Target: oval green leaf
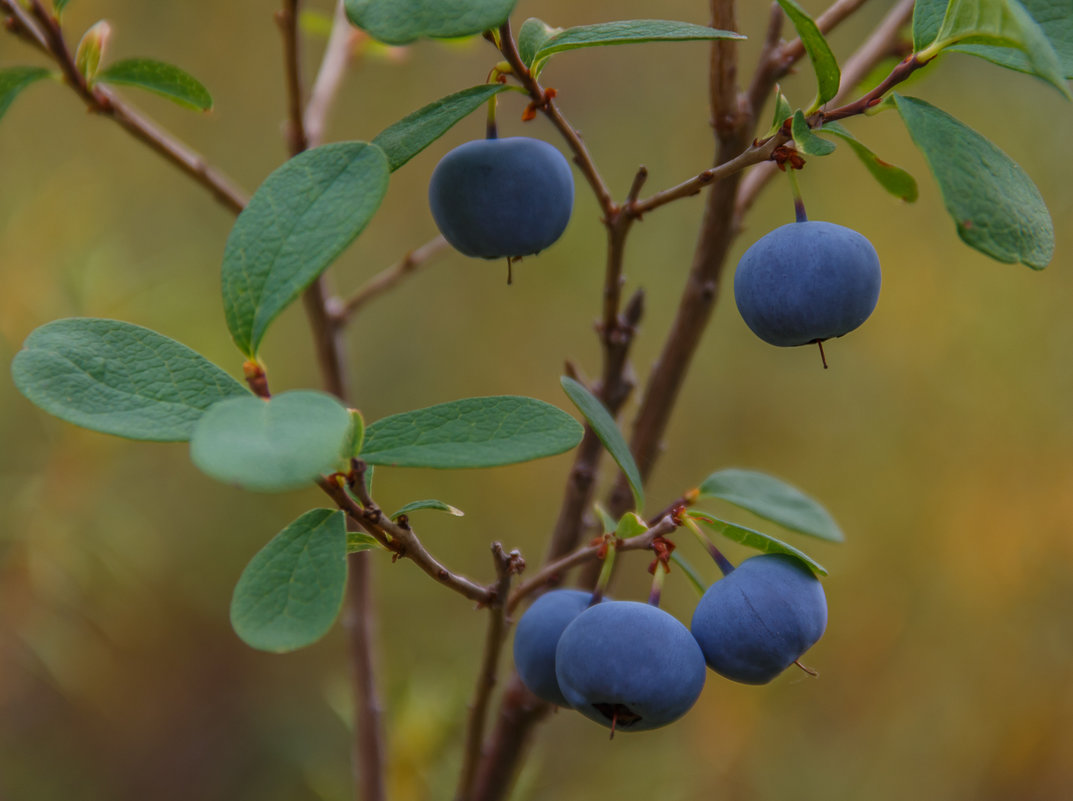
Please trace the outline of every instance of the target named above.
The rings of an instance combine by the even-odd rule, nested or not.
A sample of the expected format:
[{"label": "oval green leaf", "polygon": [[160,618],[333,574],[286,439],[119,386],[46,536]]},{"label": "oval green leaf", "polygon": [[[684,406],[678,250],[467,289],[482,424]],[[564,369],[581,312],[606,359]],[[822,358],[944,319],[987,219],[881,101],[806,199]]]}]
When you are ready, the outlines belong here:
[{"label": "oval green leaf", "polygon": [[808,55],[816,75],[818,86],[818,96],[813,105],[814,111],[837,95],[841,78],[840,68],[830,46],[814,21],[794,0],[777,0],[794,27]]},{"label": "oval green leaf", "polygon": [[365,227],[381,203],[388,185],[389,169],[387,160],[380,148],[365,142],[340,142],[309,150],[285,162],[264,181],[237,220],[226,243],[222,269],[222,289],[226,320],[236,345],[247,357],[254,357],[272,320],[304,291],[342,252]]},{"label": "oval green leaf", "polygon": [[69,318],[48,323],[32,332],[12,362],[12,376],[19,391],[44,411],[78,426],[131,439],[155,441],[185,441],[191,437],[195,425],[205,411],[218,402],[231,397],[252,397],[244,386],[214,364],[181,343],[143,327],[115,320],[87,318]]},{"label": "oval green leaf", "polygon": [[815,573],[822,575],[829,574],[825,568],[802,551],[776,538],[758,531],[721,520],[705,513],[691,510],[688,515],[716,532],[736,542],[765,553],[781,553],[791,555],[803,561]]},{"label": "oval green leaf", "polygon": [[532,57],[533,68],[539,72],[542,62],[558,52],[590,47],[657,42],[705,41],[710,40],[739,40],[747,38],[738,33],[685,22],[653,19],[639,19],[607,22],[568,28],[545,39],[535,51]]},{"label": "oval green leaf", "polygon": [[518,53],[526,67],[531,68],[539,50],[546,41],[563,30],[549,25],[538,18],[529,18],[521,26],[518,31],[517,38]]},{"label": "oval green leaf", "polygon": [[820,132],[837,136],[845,141],[879,184],[891,194],[907,202],[916,202],[919,192],[916,180],[906,171],[881,159],[865,145],[858,140],[840,123],[832,121],[824,124]]},{"label": "oval green leaf", "polygon": [[796,488],[781,480],[761,472],[739,469],[725,469],[713,473],[706,478],[699,488],[700,497],[718,499],[728,502],[793,531],[831,541],[842,542],[844,535],[833,518],[822,505]]},{"label": "oval green leaf", "polygon": [[435,101],[412,113],[383,131],[371,141],[385,152],[391,172],[396,170],[449,130],[454,125],[500,92],[513,88],[504,84],[484,84],[463,90]]},{"label": "oval green leaf", "polygon": [[403,515],[408,515],[414,511],[426,509],[445,512],[453,516],[461,517],[465,514],[463,511],[442,501],[434,499],[424,499],[407,503],[402,507],[390,515],[391,519],[396,519]]},{"label": "oval green leaf", "polygon": [[2,118],[11,104],[21,91],[30,85],[41,79],[52,75],[49,69],[35,67],[12,67],[10,68],[0,69],[0,118]]},{"label": "oval green leaf", "polygon": [[195,78],[180,68],[164,62],[139,58],[119,61],[112,64],[97,73],[95,83],[132,86],[146,90],[162,96],[181,106],[203,111],[211,110],[214,102],[207,89]]},{"label": "oval green leaf", "polygon": [[406,44],[423,37],[436,38],[453,38],[479,34],[486,30],[496,28],[506,22],[517,0],[345,0],[346,13],[353,24],[369,33],[372,37],[388,44],[399,45]]},{"label": "oval green leaf", "polygon": [[593,431],[618,465],[627,479],[633,495],[636,511],[642,511],[644,506],[644,496],[641,476],[632,454],[615,421],[604,405],[586,388],[574,379],[563,376],[560,381],[565,392],[589,423]]},{"label": "oval green leaf", "polygon": [[1020,166],[991,142],[947,113],[920,99],[893,94],[894,102],[914,142],[924,155],[940,188],[946,208],[954,220],[959,236],[972,247],[1001,262],[1010,263],[1020,262],[1034,269],[1043,269],[1052,258],[1055,245],[1053,224],[1048,210],[1036,186]]},{"label": "oval green leaf", "polygon": [[383,418],[368,426],[361,458],[370,464],[449,469],[490,467],[521,462],[558,454],[575,447],[582,437],[583,429],[574,418],[554,406],[536,399],[514,396],[494,396],[458,400]]},{"label": "oval green leaf", "polygon": [[257,649],[277,653],[289,652],[309,645],[324,636],[338,617],[345,591],[347,542],[344,514],[339,510],[315,509],[304,514],[276,535],[247,565],[234,590],[230,611],[232,627],[243,641]]},{"label": "oval green leaf", "polygon": [[332,396],[315,391],[299,390],[280,394],[267,401],[253,396],[222,401],[208,410],[195,426],[191,443],[191,459],[198,468],[213,478],[257,491],[281,491],[309,486],[319,474],[334,471],[350,438],[351,417],[348,411]]},{"label": "oval green leaf", "polygon": [[802,111],[798,109],[793,114],[791,126],[791,131],[796,147],[801,153],[811,156],[827,156],[835,150],[835,144],[814,134],[807,122]]}]

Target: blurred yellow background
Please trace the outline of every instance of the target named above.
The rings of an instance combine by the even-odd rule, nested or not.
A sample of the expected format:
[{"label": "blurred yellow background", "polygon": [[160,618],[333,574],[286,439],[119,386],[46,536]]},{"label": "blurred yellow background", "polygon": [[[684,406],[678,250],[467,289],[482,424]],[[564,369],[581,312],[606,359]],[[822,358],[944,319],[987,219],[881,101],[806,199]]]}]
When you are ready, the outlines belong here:
[{"label": "blurred yellow background", "polygon": [[[1033,176],[1053,214],[1059,245],[1047,271],[996,263],[960,243],[922,160],[893,114],[848,121],[862,141],[918,177],[921,200],[903,205],[877,187],[844,146],[799,176],[811,218],[837,221],[868,235],[880,253],[885,281],[876,314],[852,336],[829,343],[827,372],[812,349],[772,349],[748,332],[725,292],[684,389],[648,494],[655,508],[726,465],[761,469],[785,478],[825,502],[848,534],[844,546],[790,539],[828,567],[829,631],[807,657],[819,680],[791,671],[766,688],[739,686],[711,675],[698,707],[672,728],[608,740],[606,730],[564,711],[545,724],[515,797],[534,801],[627,798],[828,801],[1064,799],[1073,785],[1073,259],[1073,171],[1064,149],[1073,136],[1073,108],[1042,82],[959,55],[926,69],[910,89],[990,137]],[[332,801],[349,797],[346,653],[338,630],[308,650],[281,657],[252,652],[231,633],[229,595],[245,563],[277,530],[322,499],[315,491],[260,497],[213,483],[190,465],[184,445],[148,445],[92,434],[46,416],[17,394],[5,370],[0,402],[0,799]],[[179,339],[239,376],[241,364],[222,319],[217,270],[233,217],[197,186],[107,121],[88,115],[70,90],[46,81],[21,95],[0,123],[0,362],[7,364],[33,328],[62,316],[120,317]],[[595,203],[580,180],[575,216],[560,244],[518,266],[509,288],[502,267],[447,253],[358,317],[348,334],[354,392],[368,420],[471,394],[528,394],[570,408],[556,384],[566,358],[595,373],[604,240]],[[101,17],[114,25],[111,58],[150,56],[182,65],[209,86],[217,106],[202,116],[129,89],[121,93],[250,191],[284,159],[282,70],[273,3],[72,1],[66,15],[70,40]],[[405,563],[377,562],[382,677],[392,758],[391,801],[451,798],[463,717],[481,645],[483,617]],[[640,163],[649,168],[649,191],[672,185],[710,164],[705,44],[649,45],[562,54],[543,73],[619,197]],[[467,511],[464,519],[419,512],[413,522],[429,547],[454,568],[485,581],[492,575],[487,546],[495,538],[537,560],[556,513],[569,455],[484,472],[379,471],[375,494],[389,510],[415,498],[438,497]],[[419,43],[396,60],[364,58],[346,80],[330,122],[329,139],[367,139],[425,102],[483,81],[497,54],[479,39],[468,44]],[[436,233],[424,198],[429,172],[446,149],[484,133],[478,112],[393,176],[385,206],[330,274],[343,295]],[[627,291],[643,285],[649,302],[632,363],[643,378],[657,353],[689,263],[702,202],[694,197],[650,214],[632,233],[626,260]],[[562,26],[640,16],[707,22],[701,0],[519,0],[514,25],[533,15]],[[275,390],[318,384],[300,304],[279,319],[263,347]],[[776,180],[757,204],[731,256],[793,215],[785,179]],[[829,38],[844,59],[890,4],[874,0]],[[742,75],[756,59],[768,4],[741,3]],[[545,120],[521,124],[521,97],[504,96],[500,131],[559,140]],[[687,621],[695,597],[681,575],[671,575],[665,607]],[[0,67],[42,63],[26,45],[1,35]],[[784,86],[794,105],[807,105],[815,89],[805,64]],[[626,562],[617,596],[645,593],[641,559]],[[712,580],[716,571],[683,539],[680,550]],[[307,37],[307,78],[323,41]]]}]

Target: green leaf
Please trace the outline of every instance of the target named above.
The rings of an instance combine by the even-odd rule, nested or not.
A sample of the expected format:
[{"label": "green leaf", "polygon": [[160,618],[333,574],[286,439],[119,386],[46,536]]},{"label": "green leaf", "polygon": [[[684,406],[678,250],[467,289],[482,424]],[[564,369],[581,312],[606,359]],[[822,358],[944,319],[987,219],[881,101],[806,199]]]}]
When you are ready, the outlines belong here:
[{"label": "green leaf", "polygon": [[319,474],[333,471],[338,464],[350,434],[351,418],[349,412],[332,396],[315,391],[297,390],[276,395],[267,401],[253,396],[222,401],[209,409],[195,426],[191,444],[191,459],[198,468],[213,478],[257,491],[281,491],[309,486]]},{"label": "green leaf", "polygon": [[620,519],[615,526],[614,530],[617,537],[624,540],[643,534],[648,530],[648,525],[636,512],[626,512]]},{"label": "green leaf", "polygon": [[69,3],[69,0],[53,0],[53,7],[56,14],[58,17]]},{"label": "green leaf", "polygon": [[249,645],[260,650],[278,653],[288,652],[310,645],[327,633],[337,618],[343,601],[346,579],[347,536],[343,511],[327,509],[314,509],[304,514],[276,535],[248,564],[235,587],[230,608],[231,623],[238,636]]},{"label": "green leaf", "polygon": [[97,73],[96,82],[114,85],[123,85],[137,87],[160,95],[182,106],[198,110],[206,111],[211,109],[213,105],[212,97],[204,86],[192,76],[174,65],[150,59],[128,59],[116,62]]},{"label": "green leaf", "polygon": [[537,71],[541,68],[539,64],[558,52],[588,47],[657,42],[704,41],[713,40],[739,40],[747,38],[738,33],[685,22],[649,19],[640,19],[608,22],[568,28],[547,38],[534,53],[532,63]]},{"label": "green leaf", "polygon": [[88,318],[71,318],[52,322],[33,331],[13,360],[12,374],[16,387],[34,404],[60,419],[91,430],[139,440],[162,441],[190,440],[195,424],[211,406],[229,397],[250,396],[245,387],[218,367],[184,345],[148,329],[120,321]]},{"label": "green leaf", "polygon": [[827,570],[821,565],[802,551],[782,541],[761,532],[721,520],[705,513],[692,510],[687,514],[709,528],[736,542],[765,553],[780,553],[792,555],[800,559],[816,573],[822,575],[827,575]]},{"label": "green leaf", "polygon": [[703,597],[706,590],[706,586],[700,576],[690,563],[676,551],[673,551],[670,556],[671,560],[682,569],[690,583],[697,592],[699,597]]},{"label": "green leaf", "polygon": [[793,117],[794,111],[791,105],[779,86],[776,84],[776,98],[774,114],[771,128],[768,133],[769,136],[773,135],[780,129],[786,120]]},{"label": "green leaf", "polygon": [[790,530],[827,540],[839,542],[844,541],[844,535],[834,520],[822,505],[796,488],[779,479],[763,473],[740,469],[725,469],[713,473],[706,478],[699,488],[700,497],[719,499],[733,504],[762,518],[776,523]]},{"label": "green leaf", "polygon": [[907,202],[915,202],[918,197],[918,186],[914,178],[906,171],[881,159],[839,123],[833,121],[824,124],[820,132],[836,135],[845,141],[868,170],[883,188],[895,196]]},{"label": "green leaf", "polygon": [[407,515],[414,511],[428,509],[445,512],[453,516],[461,517],[465,515],[463,511],[442,501],[431,499],[411,501],[390,515],[391,519],[396,519],[403,515]]},{"label": "green leaf", "polygon": [[1044,268],[1053,255],[1055,245],[1054,230],[1049,212],[1037,188],[1020,166],[984,137],[945,112],[919,99],[894,94],[895,104],[914,142],[924,155],[940,187],[946,208],[954,220],[959,235],[967,244],[1001,262],[1011,263],[1020,262],[1034,269]]},{"label": "green leaf", "polygon": [[[1073,99],[1065,80],[1069,66],[1062,63],[1046,32],[1018,0],[950,0],[929,44],[918,49],[919,61],[926,62],[944,50],[952,49],[982,57],[999,64],[1033,74],[1052,84],[1068,98]],[[1053,14],[1066,17],[1051,30],[1064,44],[1067,51],[1073,47],[1070,37],[1070,7],[1055,9],[1052,3],[1041,2],[1035,5],[1037,12],[1045,16]],[[937,8],[930,6],[914,16],[914,37],[923,39],[932,33]],[[1013,57],[1011,49],[1021,54]]]},{"label": "green leaf", "polygon": [[593,509],[600,523],[604,533],[610,533],[615,531],[617,527],[617,522],[599,502],[594,502]]},{"label": "green leaf", "polygon": [[13,67],[0,70],[0,118],[2,118],[13,101],[22,90],[37,81],[51,75],[50,69],[36,67]]},{"label": "green leaf", "polygon": [[461,91],[440,99],[421,108],[384,130],[373,139],[372,143],[385,152],[391,172],[396,170],[449,130],[455,124],[485,103],[495,95],[513,87],[503,84],[481,84]]},{"label": "green leaf", "polygon": [[569,415],[554,406],[532,398],[512,396],[493,396],[458,400],[383,418],[368,426],[361,458],[370,464],[449,469],[489,467],[521,462],[561,453],[576,446],[582,437],[582,427]]},{"label": "green leaf", "polygon": [[268,327],[280,312],[296,299],[342,252],[365,227],[381,203],[388,184],[389,170],[387,160],[380,148],[364,142],[340,142],[315,148],[286,161],[263,182],[235,223],[227,242],[222,265],[222,289],[227,323],[237,346],[248,358],[255,356]]},{"label": "green leaf", "polygon": [[644,506],[644,496],[641,476],[630,449],[613,418],[601,402],[580,383],[569,377],[562,377],[560,383],[566,393],[588,421],[593,430],[620,468],[627,479],[633,495],[636,510],[642,510]]},{"label": "green leaf", "polygon": [[343,452],[347,458],[356,458],[360,453],[364,443],[365,427],[364,419],[360,411],[352,408],[349,412],[351,419],[350,439]]},{"label": "green leaf", "polygon": [[933,42],[945,16],[950,0],[915,0],[912,20],[913,46],[915,52],[921,51]]},{"label": "green leaf", "polygon": [[347,553],[351,553],[382,548],[381,544],[373,537],[366,533],[358,531],[347,531]]},{"label": "green leaf", "polygon": [[100,20],[88,29],[83,35],[77,47],[75,57],[76,68],[88,83],[92,84],[99,68],[100,61],[111,34],[111,25],[105,20]]},{"label": "green leaf", "polygon": [[835,150],[835,144],[814,134],[806,121],[802,111],[798,109],[793,115],[791,127],[791,132],[798,150],[805,155],[816,156],[827,156]]},{"label": "green leaf", "polygon": [[525,66],[531,68],[541,46],[550,38],[564,29],[553,27],[536,18],[529,18],[520,27],[517,36],[517,45],[519,54]]},{"label": "green leaf", "polygon": [[436,38],[453,38],[479,34],[486,30],[497,28],[507,20],[513,10],[516,0],[346,0],[345,6],[348,17],[354,24],[382,42],[397,45],[406,44],[423,37]]},{"label": "green leaf", "polygon": [[810,16],[793,0],[777,0],[794,27],[811,61],[818,82],[818,95],[812,109],[817,109],[837,95],[841,78],[840,70],[836,59],[824,36]]}]

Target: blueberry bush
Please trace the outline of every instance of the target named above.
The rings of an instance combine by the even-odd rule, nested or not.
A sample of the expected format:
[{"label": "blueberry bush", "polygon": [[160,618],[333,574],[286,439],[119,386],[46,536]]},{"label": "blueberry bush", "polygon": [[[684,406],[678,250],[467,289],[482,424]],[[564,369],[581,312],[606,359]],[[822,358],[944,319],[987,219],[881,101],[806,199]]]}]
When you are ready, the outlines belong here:
[{"label": "blueberry bush", "polygon": [[[353,668],[350,694],[356,798],[385,800],[388,748],[377,672],[406,669],[376,660],[376,627],[398,625],[416,610],[376,605],[370,587],[377,571],[417,570],[439,587],[456,615],[482,616],[486,635],[472,662],[472,693],[455,747],[454,787],[434,796],[484,801],[509,797],[542,723],[555,708],[573,710],[626,738],[686,717],[709,679],[766,685],[787,671],[817,672],[802,660],[827,629],[826,569],[786,536],[841,543],[844,532],[821,503],[796,487],[808,482],[719,463],[676,492],[653,498],[650,479],[662,449],[672,458],[693,445],[665,437],[682,387],[728,274],[743,322],[761,339],[777,347],[820,344],[858,329],[874,311],[880,292],[880,268],[897,260],[836,221],[808,220],[796,173],[821,169],[835,150],[858,157],[877,190],[911,203],[919,194],[916,180],[862,143],[880,126],[903,126],[930,169],[957,234],[967,246],[1001,262],[1042,270],[1055,252],[1055,228],[1039,191],[1023,169],[987,138],[917,94],[947,52],[966,54],[1051,85],[1057,102],[1071,99],[1073,28],[1043,0],[896,0],[849,57],[838,57],[825,37],[857,13],[860,0],[837,0],[815,15],[793,0],[774,2],[766,29],[738,30],[734,0],[709,0],[710,24],[658,19],[609,20],[570,27],[519,14],[542,13],[536,1],[516,11],[515,0],[344,0],[333,20],[305,14],[300,0],[283,0],[275,17],[281,32],[288,157],[248,196],[227,174],[130,104],[136,90],[150,91],[190,110],[212,109],[211,92],[186,70],[152,58],[111,59],[112,26],[103,20],[81,33],[68,28],[63,0],[0,0],[7,42],[18,40],[26,62],[0,65],[0,123],[19,126],[17,99],[48,79],[60,81],[88,108],[167,162],[235,217],[220,247],[220,300],[236,358],[225,366],[152,329],[118,319],[75,317],[40,322],[10,364],[14,386],[36,407],[75,426],[132,440],[188,443],[190,462],[211,479],[258,494],[317,490],[319,501],[266,537],[234,586],[229,617],[236,636],[255,650],[280,654],[310,647],[343,622]],[[563,376],[544,376],[548,400],[514,394],[462,397],[365,419],[378,387],[348,385],[348,330],[370,302],[404,281],[420,286],[419,268],[453,250],[507,267],[457,274],[456,281],[498,281],[504,292],[525,292],[546,251],[560,247],[567,226],[602,226],[607,246],[598,269],[590,259],[575,268],[602,270],[594,363],[567,361]],[[698,156],[693,173],[650,190],[648,169],[639,167],[625,186],[615,186],[571,118],[571,97],[544,82],[551,63],[569,68],[570,51],[628,46],[643,54],[674,45],[706,48],[711,123],[716,156]],[[423,536],[432,513],[462,514],[448,502],[425,497],[419,472],[405,473],[413,500],[390,512],[378,503],[378,479],[400,469],[481,470],[558,456],[567,467],[561,490],[538,490],[559,509],[540,554],[516,548],[507,524],[488,543],[492,559],[480,576],[456,568],[450,544]],[[356,46],[421,48],[460,38],[485,49],[487,73],[412,112],[370,138],[323,142],[324,123]],[[661,279],[682,293],[665,332],[653,331],[659,354],[651,368],[634,367],[633,352],[646,313],[644,288],[627,293],[626,253],[635,225],[701,194],[704,202],[692,265],[667,264]],[[417,170],[428,195],[410,198],[412,216],[431,216],[442,235],[411,251],[403,262],[347,297],[333,294],[328,271],[377,218],[398,172]],[[295,304],[304,307],[320,381],[318,387],[277,387],[268,333]],[[748,230],[753,242],[733,269],[730,255],[757,198],[776,177],[797,220]],[[697,591],[690,627],[660,606],[665,581],[680,579]],[[618,574],[644,572],[631,552],[648,554],[648,598],[604,597]],[[435,166],[413,159],[456,127],[476,125],[485,135],[448,151]],[[790,97],[780,84],[794,69],[812,75],[813,96]],[[316,83],[303,80],[304,54],[313,44],[322,47]],[[762,43],[754,65],[743,64],[738,50],[747,38]],[[733,566],[723,543],[762,552]],[[489,332],[488,340],[526,337],[520,320],[517,330]],[[534,134],[498,137],[507,121]],[[582,193],[600,214],[578,215]],[[310,33],[318,24],[331,29],[324,43]],[[435,660],[414,643],[415,660]]]}]

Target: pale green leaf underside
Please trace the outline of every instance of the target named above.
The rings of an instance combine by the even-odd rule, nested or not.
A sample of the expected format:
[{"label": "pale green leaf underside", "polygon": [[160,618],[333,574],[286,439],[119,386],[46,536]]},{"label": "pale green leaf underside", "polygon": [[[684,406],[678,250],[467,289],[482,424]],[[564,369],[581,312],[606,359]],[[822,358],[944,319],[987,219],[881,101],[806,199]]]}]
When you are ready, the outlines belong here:
[{"label": "pale green leaf underside", "polygon": [[507,20],[517,0],[345,0],[345,8],[351,22],[382,42],[398,45],[409,43],[423,37],[436,38],[453,38],[479,34],[486,30],[498,27]]},{"label": "pale green leaf underside", "polygon": [[[914,40],[919,43],[918,49],[924,61],[943,50],[953,50],[979,56],[1000,65],[1035,75],[1050,83],[1069,98],[1073,98],[1065,81],[1071,73],[1070,57],[1073,53],[1073,4],[1042,1],[1024,5],[1016,0],[952,0],[944,9],[933,0],[922,0],[914,16]],[[1047,29],[1040,23],[1045,19],[1050,21]]]},{"label": "pale green leaf underside", "polygon": [[800,109],[794,112],[791,125],[791,133],[798,151],[805,155],[814,156],[827,156],[835,150],[835,144],[814,134],[805,119],[802,111]]},{"label": "pale green leaf underside", "polygon": [[914,202],[919,196],[917,181],[906,171],[881,159],[839,123],[833,121],[822,125],[821,132],[837,136],[845,141],[879,184],[891,194],[907,202]]},{"label": "pale green leaf underside", "polygon": [[285,162],[263,182],[235,223],[227,242],[222,265],[222,289],[226,321],[236,344],[248,357],[254,357],[272,320],[307,288],[342,252],[365,227],[381,203],[388,185],[389,165],[381,148],[364,142],[342,142],[311,149]]},{"label": "pale green leaf underside", "polygon": [[347,531],[347,553],[354,553],[362,551],[384,548],[373,536],[363,532],[355,531]]},{"label": "pale green leaf underside", "polygon": [[563,30],[549,25],[538,18],[529,18],[520,27],[516,37],[519,56],[527,67],[531,67],[541,46],[550,38]]},{"label": "pale green leaf underside", "polygon": [[779,86],[776,86],[776,94],[774,114],[771,127],[768,133],[769,136],[775,134],[782,126],[786,120],[792,118],[794,113],[793,108]]},{"label": "pale green leaf underside", "polygon": [[730,468],[710,474],[699,487],[700,497],[724,500],[792,531],[831,541],[842,542],[844,535],[832,517],[821,504],[788,483],[769,475],[755,471]]},{"label": "pale green leaf underside", "polygon": [[150,59],[128,59],[113,63],[96,74],[95,83],[132,86],[158,94],[180,105],[197,110],[207,111],[213,107],[213,100],[207,89],[195,78],[180,68],[170,64]]},{"label": "pale green leaf underside", "polygon": [[644,506],[644,495],[641,476],[632,454],[615,421],[600,400],[591,394],[583,385],[569,377],[562,377],[560,382],[567,395],[588,421],[594,432],[625,475],[632,491],[636,510],[642,510]]},{"label": "pale green leaf underside", "polygon": [[827,575],[827,570],[820,564],[799,549],[774,537],[755,530],[721,520],[705,513],[690,511],[690,516],[699,521],[709,528],[733,541],[765,553],[781,553],[791,555],[801,560],[815,572],[821,575]]},{"label": "pale green leaf underside", "polygon": [[455,124],[488,101],[493,96],[511,87],[504,84],[484,84],[469,88],[437,100],[412,113],[384,130],[373,139],[372,143],[385,152],[391,172],[396,170],[449,130]]},{"label": "pale green leaf underside", "polygon": [[268,401],[252,396],[223,401],[210,408],[195,426],[191,444],[191,459],[198,468],[215,479],[257,491],[281,491],[309,486],[319,474],[330,472],[338,465],[350,435],[351,418],[347,410],[334,397],[316,391],[298,390],[276,395]]},{"label": "pale green leaf underside", "polygon": [[919,99],[893,94],[894,102],[914,142],[924,155],[941,191],[946,208],[954,220],[959,235],[967,244],[1001,262],[1010,263],[1020,262],[1035,269],[1043,269],[1052,258],[1055,245],[1053,222],[1039,191],[1023,169],[987,139],[945,112]]},{"label": "pale green leaf underside", "polygon": [[422,510],[432,510],[445,512],[453,516],[459,517],[464,516],[464,512],[456,507],[435,499],[424,499],[413,501],[406,504],[390,515],[391,519],[396,519],[402,515],[407,515],[415,511]]},{"label": "pale green leaf underside", "polygon": [[837,61],[827,41],[812,18],[793,0],[777,0],[794,27],[809,57],[817,79],[818,87],[818,96],[815,104],[817,108],[832,99],[838,92],[841,76]]},{"label": "pale green leaf underside", "polygon": [[51,74],[48,69],[36,67],[12,67],[10,68],[0,69],[0,118],[2,118],[16,97],[28,86],[43,78],[47,77]]},{"label": "pale green leaf underside", "polygon": [[642,43],[720,40],[740,40],[746,37],[738,33],[690,23],[668,20],[640,19],[607,22],[568,28],[543,40],[532,56],[531,64],[537,65],[554,54],[569,50],[591,47]]},{"label": "pale green leaf underside", "polygon": [[368,425],[361,459],[371,464],[449,469],[490,467],[526,461],[561,453],[577,445],[583,433],[582,427],[569,415],[554,406],[536,399],[514,396],[494,396],[458,400],[384,418]]},{"label": "pale green leaf underside", "polygon": [[347,538],[344,515],[340,510],[314,509],[304,514],[275,536],[247,565],[234,589],[230,613],[232,626],[241,639],[253,648],[278,653],[291,651],[307,646],[322,637],[333,625],[341,608],[346,580]]},{"label": "pale green leaf underside", "polygon": [[30,401],[48,413],[73,424],[96,431],[139,440],[164,441],[185,441],[191,437],[195,424],[213,404],[230,397],[250,396],[247,389],[217,366],[179,342],[142,327],[121,321],[89,318],[69,318],[48,323],[31,333],[12,363],[12,375],[16,386]]}]

